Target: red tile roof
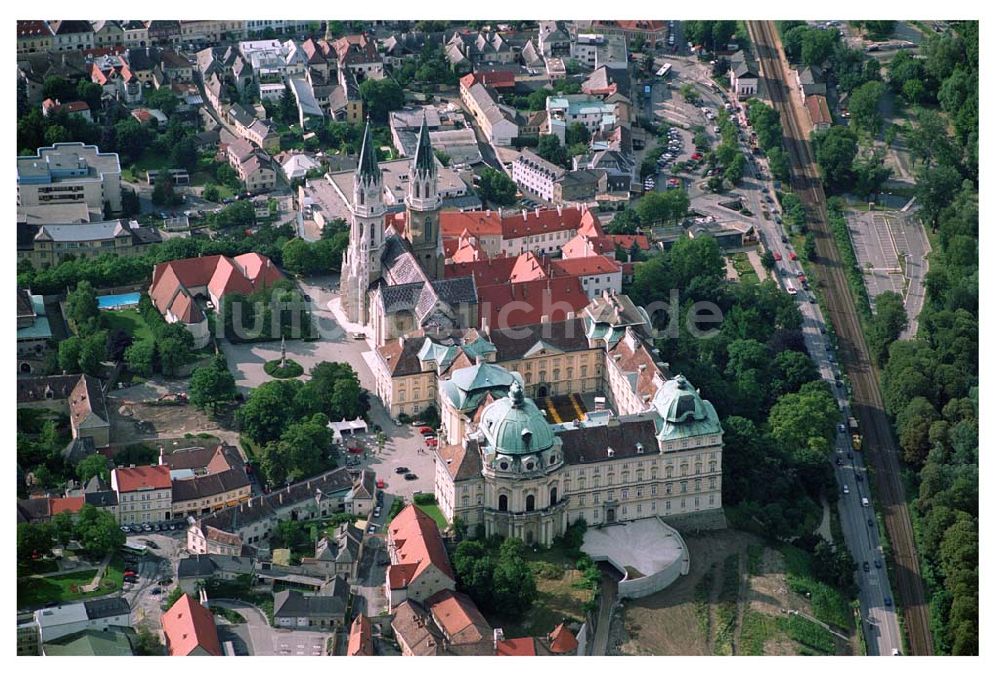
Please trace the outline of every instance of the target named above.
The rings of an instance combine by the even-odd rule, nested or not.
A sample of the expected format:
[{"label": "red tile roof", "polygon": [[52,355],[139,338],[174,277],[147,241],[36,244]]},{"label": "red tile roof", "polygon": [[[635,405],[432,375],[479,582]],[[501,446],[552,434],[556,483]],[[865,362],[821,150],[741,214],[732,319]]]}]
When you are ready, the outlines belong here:
[{"label": "red tile roof", "polygon": [[463,77],[460,81],[461,85],[467,89],[471,88],[474,84],[478,83],[498,89],[511,88],[515,88],[515,75],[513,71],[498,70],[496,71],[489,71],[470,73]]},{"label": "red tile roof", "polygon": [[638,244],[639,250],[648,251],[650,248],[650,244],[647,236],[640,234],[638,235],[614,235],[610,236],[613,242],[627,251],[630,250],[633,244]]},{"label": "red tile roof", "polygon": [[197,648],[201,648],[210,655],[223,656],[212,612],[198,603],[185,593],[162,616],[161,621],[166,641],[168,656],[188,656]]},{"label": "red tile roof", "polygon": [[504,215],[501,220],[501,230],[503,239],[511,239],[571,229],[575,230],[579,228],[582,220],[582,212],[578,207],[557,209],[544,209]]},{"label": "red tile roof", "polygon": [[249,253],[232,258],[216,255],[173,260],[155,266],[149,294],[154,304],[161,313],[170,308],[179,316],[183,313],[197,318],[201,313],[189,309],[186,301],[172,309],[169,303],[177,303],[175,296],[178,287],[191,288],[206,287],[209,293],[219,298],[231,293],[249,294],[284,277],[280,270],[266,257],[256,253]]},{"label": "red tile roof", "polygon": [[347,651],[347,656],[373,656],[371,622],[363,615],[358,615],[351,626]]},{"label": "red tile roof", "polygon": [[479,299],[479,323],[486,319],[491,330],[510,328],[541,323],[544,315],[548,321],[555,322],[567,319],[570,311],[579,316],[580,311],[588,305],[588,298],[577,278],[561,278],[557,280],[541,280],[516,284],[501,284],[481,287],[477,284]]},{"label": "red tile roof", "polygon": [[113,474],[116,478],[115,482],[119,493],[133,492],[138,490],[167,489],[171,488],[170,469],[165,465],[151,465],[149,466],[138,466],[134,468],[117,468],[113,470]]},{"label": "red tile roof", "polygon": [[814,125],[823,124],[829,125],[833,123],[825,96],[819,95],[811,95],[806,98],[806,104],[811,120]]},{"label": "red tile roof", "polygon": [[436,623],[444,632],[450,643],[459,645],[484,641],[492,639],[492,628],[469,597],[462,593],[444,589],[427,599],[426,605]]},{"label": "red tile roof", "polygon": [[[389,572],[390,588],[402,588],[429,567],[433,565],[449,578],[455,579],[440,533],[434,520],[412,504],[405,508],[389,523],[388,538],[392,546],[396,549],[395,558],[398,563],[391,566]],[[416,564],[413,568],[400,568],[408,564]],[[401,581],[402,585],[396,586]]]},{"label": "red tile roof", "polygon": [[574,652],[578,649],[578,641],[571,631],[567,628],[565,624],[559,624],[548,636],[550,642],[549,647],[552,652],[556,654],[562,654]]},{"label": "red tile roof", "polygon": [[528,637],[523,638],[516,638],[503,640],[497,642],[496,651],[496,656],[536,656],[535,643],[534,638]]},{"label": "red tile roof", "polygon": [[454,262],[445,266],[445,275],[447,279],[472,275],[478,288],[498,284],[507,284],[518,258],[514,257],[499,257],[492,259],[486,259],[469,262]]},{"label": "red tile roof", "polygon": [[618,273],[620,268],[618,263],[602,255],[592,255],[583,257],[553,260],[551,264],[553,271],[557,275],[575,277],[600,275],[604,274],[608,275]]},{"label": "red tile roof", "polygon": [[500,236],[502,231],[499,212],[491,211],[470,211],[466,212],[454,211],[445,211],[440,214],[440,225],[443,238],[459,238],[466,230],[471,234],[477,237],[490,236]]},{"label": "red tile roof", "polygon": [[52,516],[64,512],[78,513],[85,503],[85,498],[82,496],[76,497],[50,498],[50,513]]}]

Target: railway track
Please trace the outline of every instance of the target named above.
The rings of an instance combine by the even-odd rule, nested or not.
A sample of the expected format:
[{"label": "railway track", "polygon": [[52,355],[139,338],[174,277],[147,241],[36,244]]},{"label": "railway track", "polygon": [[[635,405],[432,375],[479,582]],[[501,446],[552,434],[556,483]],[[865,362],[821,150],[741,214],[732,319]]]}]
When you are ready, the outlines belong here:
[{"label": "railway track", "polygon": [[933,642],[929,627],[929,616],[917,552],[899,468],[898,453],[881,398],[878,371],[869,353],[842,262],[827,220],[827,205],[818,170],[809,145],[804,106],[795,106],[790,98],[780,52],[780,42],[774,22],[748,21],[749,32],[755,45],[761,69],[761,80],[772,104],[780,114],[785,145],[790,154],[791,186],[801,199],[816,240],[817,259],[814,269],[825,299],[829,316],[838,337],[841,363],[853,387],[853,412],[863,430],[865,451],[874,470],[876,487],[893,551],[896,588],[899,594],[897,602],[903,615],[911,653],[915,655],[933,655]]}]

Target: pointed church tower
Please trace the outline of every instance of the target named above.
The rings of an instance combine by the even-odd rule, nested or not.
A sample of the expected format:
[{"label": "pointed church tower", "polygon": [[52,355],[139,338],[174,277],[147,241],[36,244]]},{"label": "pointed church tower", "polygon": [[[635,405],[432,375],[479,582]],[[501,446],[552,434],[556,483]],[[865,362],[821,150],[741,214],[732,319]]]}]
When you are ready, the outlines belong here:
[{"label": "pointed church tower", "polygon": [[437,163],[431,146],[425,113],[419,134],[416,152],[409,173],[409,190],[406,199],[407,214],[405,236],[410,243],[415,257],[430,279],[442,279],[444,275],[444,254],[439,225],[439,215],[441,203],[437,188]]},{"label": "pointed church tower", "polygon": [[366,123],[359,164],[354,176],[352,210],[352,219],[348,249],[344,254],[341,276],[341,298],[342,306],[349,320],[356,323],[367,324],[369,320],[367,294],[368,286],[382,276],[381,261],[385,243],[385,217],[386,210],[383,199],[383,181],[371,135],[370,122]]}]

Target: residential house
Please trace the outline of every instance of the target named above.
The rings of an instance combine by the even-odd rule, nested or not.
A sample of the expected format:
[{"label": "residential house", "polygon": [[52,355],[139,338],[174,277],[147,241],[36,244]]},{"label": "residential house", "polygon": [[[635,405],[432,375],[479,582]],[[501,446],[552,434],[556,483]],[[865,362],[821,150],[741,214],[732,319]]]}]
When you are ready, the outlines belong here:
[{"label": "residential house", "polygon": [[21,54],[18,58],[18,78],[22,82],[29,103],[33,105],[40,104],[44,97],[44,81],[50,77],[59,77],[75,84],[82,80],[90,78],[90,64],[85,58],[82,52],[76,51],[59,53],[41,52]]},{"label": "residential house", "polygon": [[168,656],[222,656],[223,652],[212,612],[189,595],[184,593],[161,617],[161,623]]},{"label": "residential house", "polygon": [[806,97],[805,102],[809,115],[813,130],[821,130],[830,128],[832,124],[832,119],[825,95],[814,94]]},{"label": "residential house", "polygon": [[383,61],[376,44],[375,40],[365,35],[352,35],[343,37],[333,42],[333,48],[337,56],[338,68],[350,70],[359,82],[368,79],[383,79],[385,75]]},{"label": "residential house", "polygon": [[111,20],[92,21],[93,33],[93,40],[95,48],[112,47],[120,47],[124,46],[124,31],[120,22]]},{"label": "residential house", "polygon": [[730,89],[737,95],[738,99],[742,100],[756,96],[758,88],[758,72],[756,64],[746,52],[742,50],[736,52],[731,56],[729,70]]},{"label": "residential house", "polygon": [[129,20],[122,22],[123,36],[123,41],[126,48],[140,48],[148,46],[149,42],[149,37],[148,28],[146,22],[137,20]]},{"label": "residential house", "polygon": [[391,563],[386,570],[385,592],[389,607],[393,608],[408,599],[420,602],[443,590],[455,590],[455,575],[451,567],[440,533],[434,520],[414,505],[407,505],[388,525],[386,541]]},{"label": "residential house", "polygon": [[94,29],[90,22],[85,20],[59,20],[48,22],[53,36],[50,49],[59,52],[88,50],[94,48]]},{"label": "residential house", "polygon": [[350,596],[350,587],[342,577],[334,577],[316,594],[307,595],[297,590],[283,590],[274,594],[274,626],[284,628],[343,629]]},{"label": "residential house", "polygon": [[312,87],[303,77],[295,77],[288,80],[296,101],[299,119],[299,125],[304,132],[315,128],[323,124],[325,114],[313,93]]},{"label": "residential house", "polygon": [[485,32],[465,33],[455,32],[445,45],[445,55],[453,67],[461,67],[465,64],[469,64],[473,69],[477,69],[482,64],[512,64],[515,60],[515,49],[497,32]]},{"label": "residential house", "polygon": [[183,516],[196,516],[200,514],[206,514],[239,504],[250,498],[251,492],[250,481],[242,465],[202,476],[172,480],[172,501],[171,510],[175,518]]},{"label": "residential house", "polygon": [[359,614],[352,623],[349,635],[347,650],[347,656],[374,656],[371,623],[369,619],[362,614]]},{"label": "residential house", "polygon": [[364,531],[349,523],[343,523],[337,528],[336,535],[332,538],[324,537],[317,543],[315,557],[303,557],[301,566],[306,569],[313,570],[325,576],[339,575],[353,583],[357,578],[359,565],[362,557]]},{"label": "residential house", "polygon": [[476,122],[489,142],[499,146],[510,146],[512,142],[519,134],[518,126],[515,121],[515,112],[498,104],[496,94],[493,90],[481,84],[465,78],[460,83],[460,92],[461,100]]},{"label": "residential house", "polygon": [[83,101],[73,101],[63,104],[57,99],[45,99],[42,103],[42,111],[44,117],[49,117],[61,111],[67,113],[67,115],[81,117],[89,122],[93,121],[89,104]]},{"label": "residential house", "polygon": [[589,32],[607,35],[620,35],[630,42],[641,40],[646,47],[654,49],[665,46],[669,32],[669,22],[658,20],[606,20],[592,21],[573,21],[575,32]]},{"label": "residential house", "polygon": [[[540,20],[538,24],[538,46],[541,56],[548,57],[570,57],[573,40],[564,28],[559,22],[551,20]],[[533,44],[530,40],[527,44]]]},{"label": "residential house", "polygon": [[132,467],[120,467],[112,470],[111,484],[118,497],[119,515],[119,524],[130,525],[167,521],[171,519],[172,499],[172,486],[168,467],[159,465]]},{"label": "residential house", "polygon": [[135,645],[137,641],[137,637],[132,627],[109,627],[102,630],[88,629],[61,637],[41,645],[41,652],[42,656],[73,657],[89,657],[93,656],[104,657],[131,656],[135,655]]},{"label": "residential house", "polygon": [[606,102],[603,98],[586,94],[547,96],[546,105],[549,133],[557,136],[565,144],[566,128],[576,123],[582,124],[591,134],[612,129],[619,124],[623,124],[627,121],[619,118],[621,112],[615,103]]},{"label": "residential house", "polygon": [[422,656],[441,655],[445,654],[443,634],[423,606],[410,599],[405,599],[392,610],[392,620],[391,625],[396,641],[399,646],[403,656]]},{"label": "residential house", "polygon": [[285,154],[284,158],[275,158],[280,164],[282,172],[289,183],[296,180],[304,180],[309,172],[323,168],[323,164],[311,156],[303,153],[290,153]]},{"label": "residential house", "polygon": [[62,375],[21,378],[17,378],[17,406],[46,408],[65,412],[67,404],[73,439],[91,437],[96,448],[104,448],[109,445],[110,427],[110,420],[105,402],[101,381],[89,375]]},{"label": "residential house", "polygon": [[596,33],[577,33],[570,47],[570,56],[586,69],[591,70],[603,67],[609,67],[617,69],[628,69],[628,50],[625,38],[620,35],[608,35]]},{"label": "residential house", "polygon": [[822,70],[814,66],[801,66],[796,71],[796,80],[800,97],[802,102],[806,103],[809,97],[815,95],[821,96],[825,99],[827,91],[827,87]]},{"label": "residential house", "polygon": [[376,485],[375,471],[364,468],[345,498],[345,509],[350,513],[361,516],[367,516],[375,505]]},{"label": "residential house", "polygon": [[248,141],[242,139],[228,145],[226,154],[229,164],[236,172],[248,192],[255,193],[270,191],[274,188],[276,181],[276,174],[272,166],[271,158],[266,152],[254,148]]},{"label": "residential house", "polygon": [[52,49],[53,35],[48,23],[43,20],[17,20],[17,55],[39,52],[48,52]]},{"label": "residential house", "polygon": [[256,563],[253,557],[213,554],[196,554],[196,555],[180,559],[177,564],[177,585],[188,594],[197,595],[199,584],[207,580],[214,579],[229,581],[234,581],[243,576],[253,577],[256,570]]},{"label": "residential house", "polygon": [[245,503],[199,518],[189,527],[187,535],[187,550],[193,554],[222,554],[239,556],[244,546],[263,546],[268,540],[271,530],[279,519],[306,520],[312,518],[321,518],[344,510],[344,499],[354,482],[346,468],[339,468],[286,487],[274,490],[269,494],[252,498]]},{"label": "residential house", "polygon": [[132,70],[130,66],[120,55],[105,55],[95,59],[91,66],[91,81],[102,86],[105,96],[112,99],[121,101],[128,105],[141,102],[143,94],[143,84],[141,80]]},{"label": "residential house", "polygon": [[445,588],[427,599],[425,604],[433,620],[441,632],[450,651],[465,655],[494,655],[493,636],[493,629],[472,601],[466,594]]},{"label": "residential house", "polygon": [[89,629],[102,631],[112,627],[132,627],[130,616],[131,612],[128,601],[123,597],[111,597],[43,608],[34,612],[34,621],[39,630],[41,644],[72,634]]}]

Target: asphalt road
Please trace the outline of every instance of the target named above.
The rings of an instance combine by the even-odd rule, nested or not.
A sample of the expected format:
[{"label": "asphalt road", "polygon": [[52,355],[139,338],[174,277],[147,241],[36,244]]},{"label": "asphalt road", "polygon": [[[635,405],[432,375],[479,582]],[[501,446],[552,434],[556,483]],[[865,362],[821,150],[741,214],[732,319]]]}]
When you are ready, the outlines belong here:
[{"label": "asphalt road", "polygon": [[[807,139],[809,126],[804,109],[792,103],[789,71],[784,61],[777,32],[772,22],[750,21],[749,27],[762,70],[761,86],[780,113],[792,164],[792,186],[800,196],[809,214],[810,225],[817,234],[817,259],[816,272],[837,335],[843,363],[853,386],[853,410],[861,425],[888,533],[894,550],[896,584],[901,596],[911,649],[916,654],[932,654],[933,644],[930,636],[928,612],[907,505],[899,474],[897,452],[881,398],[877,370],[870,357],[847,283],[845,272],[826,220],[826,200]],[[879,635],[868,645],[874,653],[889,654],[902,648],[896,623],[889,625],[887,614],[879,626]],[[852,551],[863,546],[870,534],[853,528],[844,532]],[[875,615],[870,592],[865,591],[867,579],[859,578],[863,616]]]},{"label": "asphalt road", "polygon": [[270,626],[263,612],[251,605],[238,601],[209,599],[209,606],[215,605],[234,610],[247,620],[246,624],[234,625],[233,630],[247,642],[247,646],[251,655],[276,656],[322,656],[326,654],[326,644],[332,634],[326,632],[282,629]]}]

